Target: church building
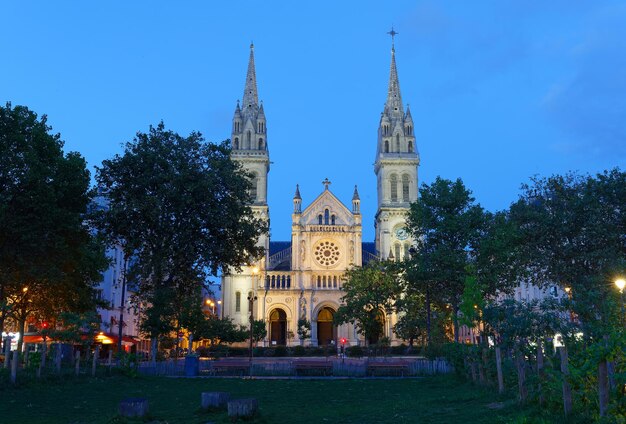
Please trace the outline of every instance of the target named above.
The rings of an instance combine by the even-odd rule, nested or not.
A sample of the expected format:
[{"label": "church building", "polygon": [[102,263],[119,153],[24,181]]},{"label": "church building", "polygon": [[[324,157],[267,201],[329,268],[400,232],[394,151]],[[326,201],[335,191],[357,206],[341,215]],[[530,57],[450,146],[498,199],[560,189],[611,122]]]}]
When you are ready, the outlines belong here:
[{"label": "church building", "polygon": [[[356,185],[351,201],[344,203],[333,194],[330,181],[322,175],[323,190],[312,203],[303,207],[299,187],[294,188],[291,241],[271,241],[268,234],[261,237],[258,242],[267,251],[264,258],[243,268],[241,272],[229,272],[222,276],[222,316],[230,318],[237,324],[248,325],[251,307],[254,319],[263,319],[267,326],[267,338],[261,343],[265,346],[301,344],[297,332],[298,320],[304,318],[311,323],[311,337],[303,344],[316,346],[337,344],[337,340],[345,338],[350,346],[365,342],[351,324],[334,326],[332,318],[341,304],[343,276],[347,269],[364,265],[371,260],[400,259],[407,256],[412,242],[405,228],[405,219],[411,202],[417,201],[419,156],[416,146],[410,109],[403,107],[395,58],[395,49],[392,42],[390,73],[386,103],[381,115],[376,142],[374,172],[376,176],[378,204],[375,219],[375,242],[363,242],[362,237],[362,220],[359,194]],[[252,196],[254,200],[251,207],[255,216],[269,221],[267,196],[270,162],[266,120],[263,105],[258,99],[253,45],[251,45],[243,99],[236,107],[232,123],[232,158],[240,162],[253,177]],[[394,344],[401,343],[392,330],[397,318],[394,314],[387,316],[381,312],[384,334]]]}]

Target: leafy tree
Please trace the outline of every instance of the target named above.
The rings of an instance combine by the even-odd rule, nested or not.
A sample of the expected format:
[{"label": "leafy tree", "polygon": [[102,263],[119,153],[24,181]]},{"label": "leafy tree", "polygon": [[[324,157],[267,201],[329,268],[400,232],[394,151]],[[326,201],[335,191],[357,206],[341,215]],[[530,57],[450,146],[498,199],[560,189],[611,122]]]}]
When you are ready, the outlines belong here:
[{"label": "leafy tree", "polygon": [[[466,189],[461,180],[451,181],[439,177],[430,185],[424,183],[420,189],[420,200],[412,204],[407,221],[408,227],[416,242],[417,254],[414,259],[419,278],[409,279],[409,282],[422,286],[426,282],[429,296],[427,303],[431,302],[431,296],[438,302],[450,304],[452,308],[455,341],[458,341],[458,311],[465,284],[466,268],[475,256],[475,250],[481,235],[484,222],[483,209],[475,203],[470,191]],[[416,287],[419,291],[422,287]]]},{"label": "leafy tree", "polygon": [[337,324],[350,322],[355,325],[358,333],[364,335],[368,341],[377,337],[382,333],[381,313],[391,314],[394,310],[395,303],[400,291],[399,277],[393,264],[389,263],[370,262],[363,267],[349,269],[344,276],[343,290],[344,294],[341,299],[343,305],[339,307],[334,319]]},{"label": "leafy tree", "polygon": [[413,346],[415,340],[420,340],[421,344],[425,344],[427,323],[427,312],[425,306],[425,297],[422,293],[406,293],[396,301],[396,307],[398,314],[398,320],[394,327],[394,332],[401,338],[409,342],[409,346]]},{"label": "leafy tree", "polygon": [[297,333],[301,342],[311,337],[311,323],[305,318],[301,318],[298,320],[297,327]]},{"label": "leafy tree", "polygon": [[626,173],[614,169],[594,176],[582,176],[575,174],[545,178],[534,178],[529,185],[525,185],[522,197],[511,206],[511,217],[519,228],[523,241],[522,256],[535,284],[545,287],[555,283],[571,289],[572,307],[582,323],[585,337],[599,339],[610,332],[618,317],[618,294],[611,282],[626,269],[626,250],[624,240],[626,232]]},{"label": "leafy tree", "polygon": [[134,255],[127,275],[136,288],[135,303],[144,305],[142,328],[153,340],[153,359],[156,353],[155,342],[161,334],[171,331],[176,308],[172,301],[177,293],[203,284],[220,269],[231,267],[237,268],[262,254],[263,248],[256,245],[259,235],[267,231],[265,223],[253,217],[249,204],[250,177],[243,173],[239,164],[231,159],[227,141],[219,145],[205,143],[200,133],[192,132],[187,138],[165,129],[163,122],[146,133],[138,132],[133,141],[126,143],[124,153],[104,162],[97,170],[96,180],[108,203],[108,209],[101,214],[98,224],[103,233],[109,234],[112,242],[123,242],[126,250]]},{"label": "leafy tree", "polygon": [[[262,320],[253,320],[252,325],[252,337],[256,347],[259,341],[264,339],[267,335],[267,330],[265,321],[261,319]],[[248,331],[249,333],[249,328]]]},{"label": "leafy tree", "polygon": [[80,313],[94,309],[93,290],[106,266],[103,247],[91,233],[87,214],[93,193],[90,189],[90,176],[84,159],[76,152],[64,154],[62,141],[59,134],[52,134],[45,115],[38,119],[36,114],[23,106],[12,107],[9,103],[4,107],[0,107],[0,331],[4,326],[5,318],[10,317],[16,322],[18,331],[23,335],[27,318],[34,314],[50,319],[65,311]]}]

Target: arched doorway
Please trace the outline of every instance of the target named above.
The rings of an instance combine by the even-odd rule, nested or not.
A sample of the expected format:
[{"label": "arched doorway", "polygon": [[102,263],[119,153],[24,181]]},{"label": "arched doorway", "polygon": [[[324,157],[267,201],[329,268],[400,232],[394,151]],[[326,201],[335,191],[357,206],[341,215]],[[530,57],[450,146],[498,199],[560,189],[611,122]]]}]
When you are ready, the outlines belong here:
[{"label": "arched doorway", "polygon": [[270,315],[270,341],[271,345],[286,345],[286,338],[287,322],[286,313],[281,309],[277,308],[272,311]]},{"label": "arched doorway", "polygon": [[375,319],[372,323],[372,327],[368,330],[368,344],[373,344],[378,343],[379,339],[384,335],[384,329],[385,317],[383,311],[377,310],[379,311],[371,311],[371,313],[376,315]]},{"label": "arched doorway", "polygon": [[334,310],[328,307],[323,307],[319,312],[317,318],[317,335],[318,345],[328,345],[336,339],[336,327],[333,320],[334,318]]}]

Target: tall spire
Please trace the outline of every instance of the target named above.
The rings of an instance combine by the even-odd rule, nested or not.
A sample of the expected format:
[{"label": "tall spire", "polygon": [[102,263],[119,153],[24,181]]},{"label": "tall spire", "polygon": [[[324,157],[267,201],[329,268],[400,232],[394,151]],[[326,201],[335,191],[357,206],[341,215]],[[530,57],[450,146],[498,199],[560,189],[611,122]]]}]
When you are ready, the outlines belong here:
[{"label": "tall spire", "polygon": [[245,86],[243,100],[243,105],[244,110],[251,106],[255,106],[258,104],[258,100],[256,78],[254,58],[254,46],[252,43],[250,46],[250,54]]},{"label": "tall spire", "polygon": [[385,107],[387,113],[391,115],[399,113],[399,114],[403,114],[403,109],[401,96],[398,75],[396,66],[395,55],[394,37],[398,34],[393,28],[389,33],[392,37],[391,59],[390,72],[388,91],[388,95]]}]

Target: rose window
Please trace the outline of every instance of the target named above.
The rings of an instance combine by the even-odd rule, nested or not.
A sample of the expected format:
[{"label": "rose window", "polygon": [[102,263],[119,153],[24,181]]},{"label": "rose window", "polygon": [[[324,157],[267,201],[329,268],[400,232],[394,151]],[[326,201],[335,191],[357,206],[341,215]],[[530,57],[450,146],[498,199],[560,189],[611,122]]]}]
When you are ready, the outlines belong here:
[{"label": "rose window", "polygon": [[330,266],[334,265],[338,262],[340,254],[340,250],[333,242],[327,241],[323,241],[316,246],[314,254],[317,262],[325,266]]}]

